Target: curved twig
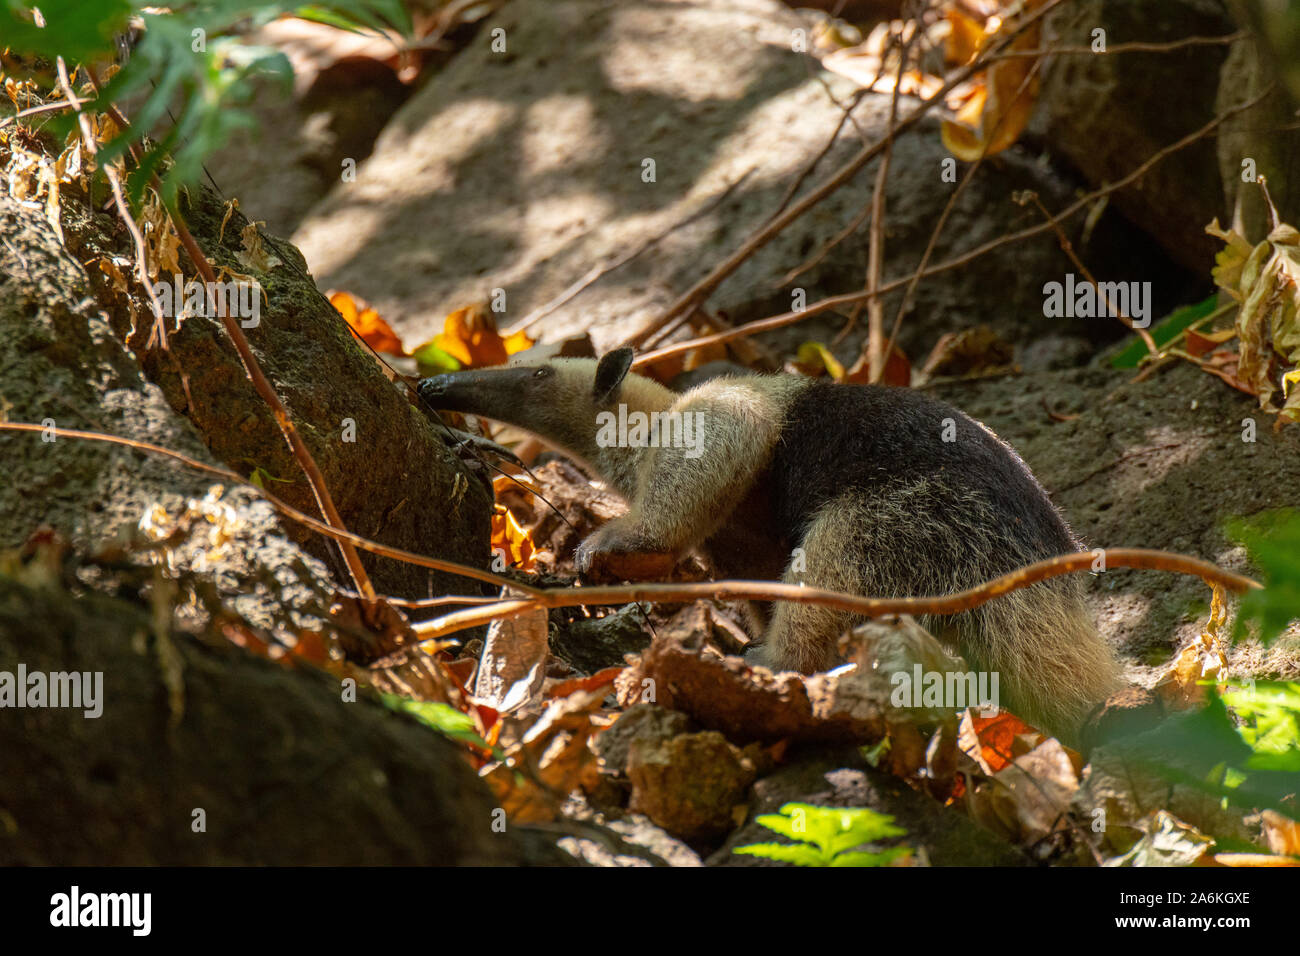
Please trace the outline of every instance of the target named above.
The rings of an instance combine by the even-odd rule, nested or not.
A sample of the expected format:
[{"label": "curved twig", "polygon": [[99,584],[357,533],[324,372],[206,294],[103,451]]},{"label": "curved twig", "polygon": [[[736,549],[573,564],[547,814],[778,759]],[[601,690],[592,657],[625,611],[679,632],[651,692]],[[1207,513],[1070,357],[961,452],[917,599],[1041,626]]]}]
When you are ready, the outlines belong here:
[{"label": "curved twig", "polygon": [[1253,579],[1191,556],[1151,549],[1119,548],[1072,553],[1040,561],[971,588],[947,596],[902,598],[870,598],[827,589],[770,581],[723,581],[685,584],[634,584],[546,590],[523,599],[509,599],[484,607],[455,612],[413,626],[421,640],[432,639],[499,619],[515,617],[536,609],[575,606],[585,604],[618,604],[636,601],[681,603],[702,598],[746,600],[775,600],[817,605],[871,617],[898,615],[951,615],[975,608],[994,598],[1055,576],[1093,569],[1100,560],[1103,568],[1130,568],[1168,571],[1196,576],[1211,584],[1218,584],[1236,593],[1263,587]]}]

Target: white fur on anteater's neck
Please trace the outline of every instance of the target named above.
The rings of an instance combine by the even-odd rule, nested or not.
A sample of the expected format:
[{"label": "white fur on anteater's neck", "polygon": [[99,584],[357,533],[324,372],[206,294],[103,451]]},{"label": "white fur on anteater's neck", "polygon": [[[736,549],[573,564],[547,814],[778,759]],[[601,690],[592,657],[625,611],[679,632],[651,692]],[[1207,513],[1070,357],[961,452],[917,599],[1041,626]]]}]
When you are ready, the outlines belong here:
[{"label": "white fur on anteater's neck", "polygon": [[597,442],[599,427],[597,416],[602,412],[618,413],[619,406],[624,405],[629,413],[639,411],[649,414],[668,410],[680,396],[658,383],[636,374],[628,374],[609,400],[597,404],[591,392],[598,360],[582,358],[557,358],[548,363],[556,369],[558,379],[554,402],[547,407],[521,408],[501,419],[537,434],[581,461],[629,501],[636,490],[638,468],[647,449],[642,447],[599,446]]}]

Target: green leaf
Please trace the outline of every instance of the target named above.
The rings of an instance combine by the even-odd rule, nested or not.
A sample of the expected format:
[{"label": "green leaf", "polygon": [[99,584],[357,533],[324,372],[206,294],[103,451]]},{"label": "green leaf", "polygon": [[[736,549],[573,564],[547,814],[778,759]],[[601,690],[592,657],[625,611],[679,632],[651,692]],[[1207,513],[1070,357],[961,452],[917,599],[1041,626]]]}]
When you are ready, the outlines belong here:
[{"label": "green leaf", "polygon": [[1234,519],[1227,523],[1228,535],[1246,546],[1253,564],[1261,570],[1265,587],[1261,590],[1251,590],[1243,596],[1234,629],[1234,639],[1244,635],[1251,623],[1258,625],[1260,640],[1267,645],[1283,632],[1291,621],[1300,618],[1300,513],[1292,509],[1277,509],[1261,513],[1249,519]]},{"label": "green leaf", "polygon": [[380,1],[349,9],[337,6],[317,5],[306,5],[295,7],[294,16],[358,33],[366,30],[381,31],[388,29],[407,35],[411,34],[412,28],[407,11],[399,1],[385,2]]},{"label": "green leaf", "polygon": [[909,847],[895,847],[876,852],[858,851],[838,854],[831,863],[831,867],[872,867],[887,866],[897,859],[905,856],[910,853]]},{"label": "green leaf", "polygon": [[[1158,347],[1163,347],[1195,322],[1212,314],[1217,306],[1217,296],[1212,295],[1203,301],[1181,307],[1157,323],[1150,330],[1150,334]],[[1135,335],[1109,360],[1114,368],[1136,368],[1143,357],[1149,353],[1146,344],[1140,337]]]},{"label": "green leaf", "polygon": [[792,844],[762,843],[736,847],[733,852],[738,854],[755,856],[803,866],[825,866],[830,865],[816,849],[805,844]]},{"label": "green leaf", "polygon": [[1268,807],[1293,818],[1300,817],[1300,809],[1295,806],[1294,795],[1300,787],[1300,746],[1300,683],[1256,681],[1218,693],[1212,686],[1201,710],[1177,714],[1124,745],[1129,758],[1174,782],[1184,784],[1239,807],[1253,809]]},{"label": "green leaf", "polygon": [[[179,190],[200,180],[204,159],[227,145],[233,132],[256,123],[247,107],[259,90],[258,79],[275,79],[286,93],[293,87],[290,61],[278,50],[243,43],[235,34],[295,12],[302,4],[243,0],[203,0],[145,13],[146,5],[128,0],[51,0],[38,3],[48,26],[37,29],[25,12],[26,0],[4,0],[0,15],[0,40],[15,53],[28,56],[64,57],[70,68],[80,62],[102,62],[116,57],[114,35],[124,30],[129,14],[139,13],[145,25],[140,41],[90,108],[103,109],[109,101],[122,102],[135,95],[142,102],[128,118],[132,124],[101,149],[100,163],[109,162],[153,136],[129,182],[131,200],[138,204],[152,172],[158,170],[163,186],[163,200],[172,206]],[[344,0],[332,4],[307,6],[308,14],[354,29],[395,30],[406,37],[412,33],[410,19],[401,0]]]},{"label": "green leaf", "polygon": [[488,745],[476,731],[471,717],[443,703],[421,702],[390,694],[382,694],[381,698],[386,706],[395,711],[408,714],[450,739],[488,749]]},{"label": "green leaf", "polygon": [[[0,44],[16,53],[45,56],[50,59],[63,55],[70,71],[77,62],[111,58],[114,51],[114,36],[123,30],[136,5],[128,0],[96,0],[90,17],[85,0],[5,0],[3,14],[0,18]],[[42,28],[36,26],[30,12],[32,6],[40,7],[46,26]]]},{"label": "green leaf", "polygon": [[462,369],[462,363],[454,356],[429,341],[415,349],[412,353],[412,357],[416,360],[420,375],[426,376],[443,372],[457,371]]},{"label": "green leaf", "polygon": [[[854,848],[886,838],[905,835],[907,831],[894,825],[892,817],[866,808],[824,807],[810,804],[791,802],[782,806],[777,814],[766,814],[756,817],[756,822],[805,846],[811,856],[804,854],[801,858],[805,860],[817,859],[817,863],[803,862],[799,865],[882,865],[868,862],[839,862],[841,857]],[[864,853],[853,856],[860,860],[874,859],[881,854]],[[758,846],[788,846],[784,844],[763,844]],[[904,846],[898,852],[908,852]]]}]

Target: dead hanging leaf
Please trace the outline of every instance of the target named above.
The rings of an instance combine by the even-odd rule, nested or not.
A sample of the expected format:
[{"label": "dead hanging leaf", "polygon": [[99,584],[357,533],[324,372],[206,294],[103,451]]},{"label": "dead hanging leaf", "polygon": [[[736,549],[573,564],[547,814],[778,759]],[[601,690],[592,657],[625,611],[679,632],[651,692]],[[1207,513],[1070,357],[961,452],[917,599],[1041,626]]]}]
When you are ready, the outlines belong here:
[{"label": "dead hanging leaf", "polygon": [[1206,627],[1201,635],[1182,649],[1166,671],[1158,680],[1152,691],[1168,706],[1177,709],[1185,709],[1205,700],[1205,689],[1200,682],[1216,680],[1226,667],[1227,663],[1218,632],[1228,617],[1223,589],[1218,585],[1213,585],[1212,605]]},{"label": "dead hanging leaf", "polygon": [[247,268],[255,272],[266,273],[281,263],[281,259],[267,251],[264,241],[258,229],[258,225],[265,226],[265,221],[250,221],[241,232],[242,251],[235,252],[236,259]]},{"label": "dead hanging leaf", "polygon": [[[957,158],[968,162],[1000,152],[1015,143],[1027,123],[1036,101],[1039,84],[1035,56],[1017,55],[999,59],[949,95],[948,105],[955,113],[954,119],[943,121],[941,134],[944,145]],[[998,38],[1009,34],[1017,28],[1019,19],[991,16],[982,24],[963,9],[953,4],[945,14],[951,27],[946,50],[947,61],[956,65],[966,64]],[[1041,29],[1039,20],[1022,32],[1003,53],[1021,54],[1041,48]],[[1041,5],[1044,0],[1026,0],[1019,12],[1027,15]]]},{"label": "dead hanging leaf", "polygon": [[20,147],[15,149],[7,173],[8,194],[30,208],[38,208],[43,212],[44,218],[62,242],[63,236],[61,221],[60,190],[61,177],[58,171],[58,164],[47,156],[25,150]]},{"label": "dead hanging leaf", "polygon": [[345,291],[330,290],[327,294],[329,301],[340,313],[351,328],[375,351],[398,356],[408,355],[399,337],[379,315],[376,310],[368,305],[364,300]]},{"label": "dead hanging leaf", "polygon": [[145,246],[146,271],[150,279],[157,279],[160,274],[178,275],[182,272],[179,260],[180,239],[158,194],[152,190],[148,190],[142,207],[140,224]]},{"label": "dead hanging leaf", "polygon": [[130,261],[120,257],[101,257],[98,263],[100,270],[110,279],[114,293],[123,294],[127,292],[127,281],[121,267],[130,265]]},{"label": "dead hanging leaf", "polygon": [[[95,115],[93,122],[93,133],[97,146],[101,147],[118,137],[121,129],[108,113],[100,113]],[[107,75],[104,80],[107,81]]]},{"label": "dead hanging leaf", "polygon": [[69,183],[81,180],[83,172],[83,144],[80,137],[76,132],[70,135],[64,150],[55,161],[54,170],[55,176],[60,182]]},{"label": "dead hanging leaf", "polygon": [[491,522],[491,546],[494,552],[503,553],[507,566],[524,571],[533,571],[537,550],[527,531],[520,525],[508,508],[500,504],[495,504]]},{"label": "dead hanging leaf", "polygon": [[1214,332],[1202,332],[1190,328],[1186,334],[1185,350],[1195,358],[1201,358],[1236,336],[1237,332],[1235,328],[1229,328]]},{"label": "dead hanging leaf", "polygon": [[[1300,421],[1300,389],[1293,388],[1300,379],[1300,245],[1300,232],[1284,222],[1274,227],[1265,240],[1252,247],[1240,232],[1223,230],[1216,218],[1205,230],[1226,244],[1217,254],[1213,275],[1216,283],[1241,304],[1235,324],[1239,343],[1236,375],[1258,398],[1262,409],[1273,411],[1292,421]],[[1274,400],[1280,390],[1284,400],[1280,408]],[[1283,364],[1291,368],[1278,369]]]},{"label": "dead hanging leaf", "polygon": [[239,203],[238,199],[233,197],[225,203],[223,217],[219,229],[218,240],[217,240],[219,246],[222,242],[224,237],[224,229],[235,211],[239,208]]}]

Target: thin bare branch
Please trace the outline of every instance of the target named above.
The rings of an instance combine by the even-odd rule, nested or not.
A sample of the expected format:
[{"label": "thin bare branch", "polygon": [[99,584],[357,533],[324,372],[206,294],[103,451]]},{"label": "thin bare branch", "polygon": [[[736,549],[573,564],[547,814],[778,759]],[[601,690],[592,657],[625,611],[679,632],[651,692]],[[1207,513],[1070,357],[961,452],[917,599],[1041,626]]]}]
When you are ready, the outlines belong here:
[{"label": "thin bare branch", "polygon": [[[735,328],[662,347],[638,356],[633,365],[638,367],[698,348],[732,340],[794,324],[816,314],[852,304],[870,297],[871,293],[853,292],[827,298],[808,305],[804,309],[754,321]],[[1087,207],[1099,198],[1106,196],[1138,180],[1163,159],[1211,133],[1229,118],[1254,107],[1272,93],[1275,87],[1274,82],[1254,97],[1214,117],[1206,125],[1156,152],[1127,175],[1079,198],[1055,216],[1058,222],[1063,222]],[[991,240],[960,255],[927,268],[919,274],[925,278],[965,266],[998,248],[1041,235],[1054,229],[1052,224],[1045,222]],[[913,276],[885,282],[875,294],[884,295],[913,282]]]},{"label": "thin bare branch", "polygon": [[1106,569],[1127,568],[1169,571],[1198,577],[1210,584],[1218,584],[1236,593],[1263,587],[1256,581],[1203,560],[1184,555],[1152,549],[1118,548],[1074,553],[1039,561],[972,588],[946,596],[917,598],[869,598],[826,589],[769,581],[724,581],[684,584],[634,584],[547,590],[527,598],[504,600],[494,605],[457,612],[413,625],[421,640],[433,639],[495,620],[515,617],[538,608],[631,603],[635,601],[680,603],[705,598],[776,601],[818,605],[870,617],[897,615],[949,615],[971,610],[997,597],[1062,574],[1093,570],[1100,560]]},{"label": "thin bare branch", "polygon": [[[811,191],[784,213],[766,224],[659,316],[632,336],[628,344],[637,345],[681,313],[698,305],[745,262],[752,254],[769,242],[791,223],[848,182],[868,163],[885,149],[888,140],[882,138],[864,149],[819,186]],[[1050,0],[1028,16],[1017,25],[1017,29],[1003,37],[969,64],[956,72],[930,97],[924,100],[895,127],[895,135],[901,134],[915,125],[954,88],[987,66],[988,59],[1005,48],[1024,30],[1056,8],[1064,0]]]},{"label": "thin bare branch", "polygon": [[218,477],[232,484],[252,489],[282,515],[340,544],[348,544],[377,555],[410,564],[450,573],[530,594],[541,593],[539,589],[487,571],[453,562],[421,555],[386,545],[329,525],[287,504],[263,488],[253,484],[232,470],[211,465],[170,449],[143,441],[102,433],[34,424],[0,421],[0,431],[49,432],[58,437],[85,439],[119,445],[167,457],[195,470]]}]

